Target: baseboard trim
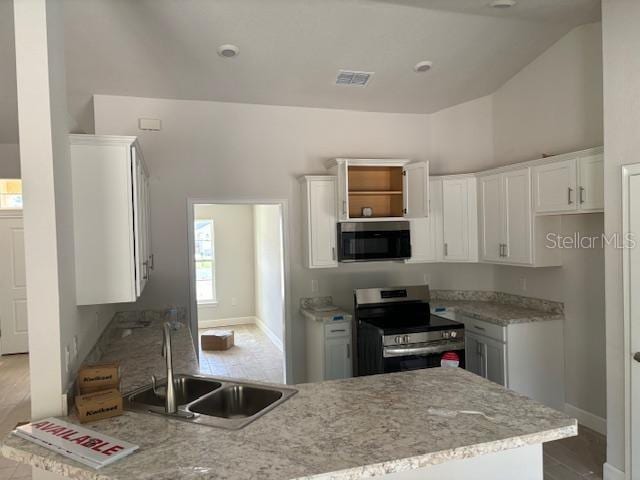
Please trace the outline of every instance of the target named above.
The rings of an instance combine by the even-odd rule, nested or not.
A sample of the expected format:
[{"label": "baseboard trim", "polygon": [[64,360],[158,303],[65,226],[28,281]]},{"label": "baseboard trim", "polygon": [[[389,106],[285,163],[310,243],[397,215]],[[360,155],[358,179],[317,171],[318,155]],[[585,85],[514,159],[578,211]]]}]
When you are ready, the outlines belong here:
[{"label": "baseboard trim", "polygon": [[256,325],[260,328],[276,347],[279,351],[283,352],[283,343],[265,323],[259,318],[255,316],[255,321]]},{"label": "baseboard trim", "polygon": [[223,319],[206,320],[202,320],[198,322],[198,328],[213,328],[236,325],[251,324],[256,324],[256,317],[250,316],[248,317],[239,317]]},{"label": "baseboard trim", "polygon": [[578,423],[606,436],[607,433],[606,428],[606,419],[598,416],[567,403],[564,408],[565,413],[577,419]]},{"label": "baseboard trim", "polygon": [[603,480],[625,480],[625,473],[608,463],[603,464]]}]

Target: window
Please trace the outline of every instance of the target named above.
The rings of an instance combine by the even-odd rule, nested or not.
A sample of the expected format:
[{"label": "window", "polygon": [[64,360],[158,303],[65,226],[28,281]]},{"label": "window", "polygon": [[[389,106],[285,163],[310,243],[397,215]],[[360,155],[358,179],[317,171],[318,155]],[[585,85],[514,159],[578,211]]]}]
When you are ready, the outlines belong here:
[{"label": "window", "polygon": [[194,221],[195,257],[196,287],[196,295],[198,303],[216,303],[215,277],[214,229],[214,223],[212,219],[199,219]]},{"label": "window", "polygon": [[23,205],[22,198],[22,182],[18,179],[0,179],[0,209],[22,209]]}]

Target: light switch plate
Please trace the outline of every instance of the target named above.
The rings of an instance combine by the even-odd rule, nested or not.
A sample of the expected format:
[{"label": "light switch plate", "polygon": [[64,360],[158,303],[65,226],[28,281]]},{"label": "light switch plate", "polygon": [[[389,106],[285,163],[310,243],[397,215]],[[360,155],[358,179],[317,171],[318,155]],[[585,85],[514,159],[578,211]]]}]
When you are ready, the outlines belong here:
[{"label": "light switch plate", "polygon": [[314,279],[312,279],[311,282],[311,292],[313,293],[317,293],[319,290],[319,285],[318,280]]},{"label": "light switch plate", "polygon": [[147,131],[160,131],[162,126],[160,119],[139,118],[139,129]]}]

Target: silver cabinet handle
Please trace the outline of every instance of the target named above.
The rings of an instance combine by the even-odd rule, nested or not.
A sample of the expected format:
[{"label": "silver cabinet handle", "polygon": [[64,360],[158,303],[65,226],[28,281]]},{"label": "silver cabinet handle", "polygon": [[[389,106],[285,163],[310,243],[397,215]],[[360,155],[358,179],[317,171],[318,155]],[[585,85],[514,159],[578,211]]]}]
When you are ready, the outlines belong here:
[{"label": "silver cabinet handle", "polygon": [[343,204],[343,216],[346,216],[347,214],[347,202],[346,200],[342,202]]},{"label": "silver cabinet handle", "polygon": [[336,261],[336,251],[335,247],[332,247],[332,260]]},{"label": "silver cabinet handle", "polygon": [[574,203],[572,199],[572,197],[573,189],[570,187],[568,187],[568,204],[570,205]]},{"label": "silver cabinet handle", "polygon": [[149,264],[148,266],[148,261],[144,261],[146,262],[143,262],[143,279],[146,280],[147,280],[149,276],[148,272]]},{"label": "silver cabinet handle", "polygon": [[477,325],[474,325],[474,328],[480,331],[485,331],[485,328]]},{"label": "silver cabinet handle", "polygon": [[579,189],[579,203],[582,204],[584,203],[584,194],[585,188],[581,186]]},{"label": "silver cabinet handle", "polygon": [[504,256],[502,254],[502,249],[503,245],[501,244],[499,244],[499,257],[500,257]]},{"label": "silver cabinet handle", "polygon": [[351,348],[350,344],[347,343],[346,345],[347,347],[347,358],[351,358]]},{"label": "silver cabinet handle", "polygon": [[154,254],[151,254],[149,258],[150,262],[149,268],[151,269],[149,270],[154,270],[155,263],[154,258]]},{"label": "silver cabinet handle", "polygon": [[344,329],[333,329],[329,331],[332,333],[339,332],[346,332],[346,330]]},{"label": "silver cabinet handle", "polygon": [[448,256],[448,243],[444,243],[444,255],[445,257]]},{"label": "silver cabinet handle", "polygon": [[503,257],[508,257],[509,255],[509,249],[508,244],[503,244]]}]

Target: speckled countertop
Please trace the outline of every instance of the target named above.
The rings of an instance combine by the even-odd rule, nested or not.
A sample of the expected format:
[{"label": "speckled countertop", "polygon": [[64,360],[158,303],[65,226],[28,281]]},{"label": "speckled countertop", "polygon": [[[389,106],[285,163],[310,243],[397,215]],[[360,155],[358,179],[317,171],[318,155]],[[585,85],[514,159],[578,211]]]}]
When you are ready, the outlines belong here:
[{"label": "speckled countertop", "polygon": [[499,292],[451,291],[436,290],[432,292],[431,308],[444,307],[472,318],[503,326],[512,324],[556,320],[564,320],[564,307],[562,303],[540,299],[507,294]]},{"label": "speckled countertop", "polygon": [[[577,435],[577,425],[574,419],[463,370],[437,368],[311,384],[298,385],[299,392],[280,406],[239,431],[229,431],[184,423],[156,416],[133,413],[91,424],[96,430],[140,445],[140,450],[119,462],[96,471],[14,436],[5,438],[2,453],[9,458],[77,479],[182,479],[267,480],[332,478],[350,480],[422,467]],[[460,410],[482,411],[486,416],[459,414]]]}]

